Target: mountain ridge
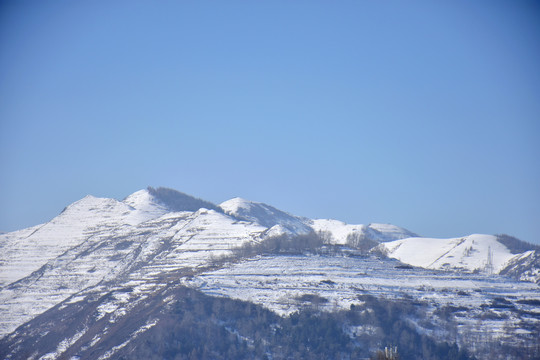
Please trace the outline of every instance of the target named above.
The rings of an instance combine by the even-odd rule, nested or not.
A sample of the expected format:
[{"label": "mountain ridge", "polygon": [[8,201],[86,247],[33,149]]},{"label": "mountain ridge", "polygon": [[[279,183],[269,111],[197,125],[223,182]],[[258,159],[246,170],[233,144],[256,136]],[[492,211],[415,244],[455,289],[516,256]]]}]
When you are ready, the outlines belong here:
[{"label": "mountain ridge", "polygon": [[[46,223],[37,226],[0,235],[4,239],[18,237],[16,233],[25,234],[16,244],[12,241],[3,241],[1,246],[4,251],[3,262],[12,264],[11,270],[3,269],[0,276],[0,286],[5,285],[21,274],[29,274],[41,265],[70,248],[79,244],[93,229],[100,227],[104,229],[123,226],[133,226],[177,212],[193,212],[202,209],[208,209],[222,213],[239,221],[246,221],[266,228],[267,236],[287,235],[292,236],[313,232],[325,233],[327,242],[337,245],[346,245],[358,247],[362,244],[372,247],[378,243],[387,243],[378,246],[377,251],[411,265],[442,269],[444,263],[440,261],[435,264],[435,259],[427,263],[394,254],[394,245],[406,243],[414,249],[413,243],[423,239],[424,245],[443,244],[443,239],[423,238],[408,230],[389,224],[347,224],[338,220],[326,219],[310,219],[293,215],[266,204],[237,197],[223,202],[219,205],[170,189],[161,187],[148,189],[136,191],[121,201],[114,199],[96,197],[88,195],[66,207],[60,214]],[[539,248],[506,235],[499,235],[492,238],[494,249],[504,247],[504,260],[496,257],[495,272],[503,271],[502,265],[511,259],[510,254],[519,255],[527,251]],[[19,263],[13,261],[12,255],[17,253],[18,246],[24,248],[24,243],[35,241],[38,237],[40,245],[47,245],[40,257],[33,256],[32,264],[25,264],[23,260]],[[487,258],[487,248],[473,247],[469,244],[469,251],[483,253],[477,257]],[[480,266],[477,261],[474,267],[467,265],[460,268],[471,271],[479,270]],[[448,239],[448,241],[456,241],[465,237]],[[449,266],[456,269],[460,266]],[[49,228],[53,229],[46,235]]]},{"label": "mountain ridge", "polygon": [[[303,291],[286,290],[293,297],[285,300],[274,290],[270,291],[274,303],[267,304],[272,309],[301,310],[304,301],[322,301],[321,308],[344,308],[357,304],[358,286],[375,291],[386,283],[394,287],[401,283],[393,279],[404,270],[426,277],[430,273],[413,270],[416,266],[451,274],[476,274],[475,282],[489,281],[486,264],[482,262],[492,250],[492,272],[538,284],[540,258],[536,250],[512,254],[528,246],[512,239],[488,235],[470,235],[462,238],[444,239],[421,238],[410,231],[391,224],[353,225],[330,219],[310,219],[290,214],[266,204],[237,198],[216,205],[171,189],[159,190],[149,188],[130,194],[123,201],[87,196],[66,207],[60,214],[46,223],[0,236],[0,337],[9,342],[20,336],[33,336],[32,326],[40,326],[42,320],[66,307],[88,307],[89,322],[101,323],[103,318],[112,323],[130,313],[131,309],[174,284],[200,289],[210,295],[231,296],[257,303],[265,290],[281,282],[310,280],[303,285]],[[251,297],[257,285],[249,280],[249,289],[233,287],[241,285],[242,273],[226,288],[223,279],[211,286],[204,278],[213,279],[213,272],[230,272],[236,267],[251,272],[261,269],[245,267],[251,263],[272,264],[267,270],[274,280],[258,290],[261,294]],[[523,290],[522,307],[534,301],[530,294],[531,285],[515,285]],[[73,346],[86,330],[81,328],[67,341]],[[389,273],[390,278],[375,274],[365,277],[373,269]],[[369,279],[378,277],[383,285],[372,286]],[[462,293],[470,291],[468,281],[461,283]],[[50,358],[61,357],[63,351],[51,352]],[[301,242],[301,246],[286,247],[296,240]],[[259,283],[270,281],[263,275]],[[504,288],[506,280],[497,280]],[[420,291],[412,285],[408,291]],[[98,345],[99,339],[95,338],[90,342]],[[266,249],[261,254],[252,249]],[[340,301],[346,295],[350,300]],[[300,264],[295,271],[293,264]]]}]

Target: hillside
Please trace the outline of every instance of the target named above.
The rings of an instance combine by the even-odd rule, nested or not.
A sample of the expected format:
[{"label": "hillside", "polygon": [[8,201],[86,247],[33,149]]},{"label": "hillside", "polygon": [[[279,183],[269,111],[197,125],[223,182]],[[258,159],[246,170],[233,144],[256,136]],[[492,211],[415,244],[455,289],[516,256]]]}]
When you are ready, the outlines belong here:
[{"label": "hillside", "polygon": [[[537,253],[515,239],[486,235],[474,235],[451,239],[423,239],[408,230],[389,224],[350,225],[336,220],[309,219],[288,213],[266,204],[235,198],[218,205],[169,189],[150,188],[133,193],[122,201],[88,196],[70,205],[51,221],[31,228],[0,235],[0,357],[8,359],[29,358],[112,358],[154,353],[169,357],[190,358],[194,351],[212,358],[228,358],[224,351],[237,354],[238,358],[291,357],[309,352],[326,359],[330,353],[344,359],[356,356],[368,357],[389,342],[399,344],[403,355],[421,354],[438,358],[467,358],[468,353],[487,360],[534,353],[540,325],[540,297],[537,285],[539,270]],[[314,324],[323,326],[325,331],[312,333],[316,337],[325,335],[333,341],[319,341],[320,347],[306,351],[315,344],[302,337]],[[208,347],[200,342],[208,331],[222,344]],[[181,334],[187,330],[191,335],[179,342],[165,336],[170,332]],[[221,313],[223,306],[237,310],[234,319]],[[277,331],[265,332],[261,329],[289,329],[294,338]],[[194,306],[190,301],[195,298],[211,307]],[[399,323],[391,331],[388,327],[390,321]],[[261,318],[246,317],[242,314],[260,314]],[[509,277],[532,282],[517,282]],[[343,345],[336,353],[336,343]]]}]

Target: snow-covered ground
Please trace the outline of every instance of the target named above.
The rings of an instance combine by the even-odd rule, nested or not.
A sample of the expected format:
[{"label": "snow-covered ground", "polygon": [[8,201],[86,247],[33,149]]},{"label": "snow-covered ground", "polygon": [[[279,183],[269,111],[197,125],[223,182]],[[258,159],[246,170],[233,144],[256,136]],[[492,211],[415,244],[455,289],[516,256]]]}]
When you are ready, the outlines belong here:
[{"label": "snow-covered ground", "polygon": [[[540,309],[534,305],[540,302],[540,293],[538,285],[526,282],[518,282],[501,276],[476,274],[466,274],[407,267],[395,260],[377,258],[372,256],[364,257],[336,255],[276,255],[272,256],[261,256],[221,269],[204,273],[186,281],[187,285],[197,288],[210,295],[235,298],[260,304],[281,315],[286,315],[307,306],[329,311],[349,308],[352,304],[362,307],[362,295],[369,295],[388,300],[404,300],[421,304],[427,313],[425,318],[437,323],[437,311],[444,312],[446,307],[455,317],[457,340],[449,333],[438,334],[451,340],[470,345],[468,337],[489,335],[514,344],[540,338]],[[304,295],[315,296],[316,303],[305,301]],[[422,333],[435,330],[416,325]],[[445,332],[445,325],[441,325],[440,331]]]},{"label": "snow-covered ground", "polygon": [[[380,295],[386,298],[401,298],[412,294],[421,299],[433,301],[439,304],[463,305],[469,307],[478,307],[492,296],[509,296],[516,299],[540,299],[540,291],[537,285],[526,282],[518,282],[502,277],[469,274],[465,275],[451,272],[426,270],[417,268],[407,268],[398,262],[374,257],[301,255],[276,255],[274,256],[259,256],[254,259],[246,260],[232,266],[199,275],[189,281],[190,286],[199,288],[208,294],[235,298],[252,301],[260,304],[280,314],[285,315],[298,310],[302,303],[294,300],[304,294],[316,294],[329,300],[320,306],[327,309],[341,308],[348,309],[351,304],[358,304],[358,294]],[[468,295],[458,296],[457,292],[464,292]]]},{"label": "snow-covered ground", "polygon": [[[448,240],[419,238],[406,229],[386,224],[351,225],[335,220],[312,220],[292,215],[268,205],[237,198],[224,202],[220,206],[224,213],[202,208],[196,211],[173,211],[145,190],[141,190],[121,201],[88,196],[72,204],[48,223],[19,231],[0,235],[0,337],[13,332],[16,328],[56,305],[80,302],[112,292],[111,297],[96,309],[96,316],[110,316],[111,322],[128,314],[131,306],[160,289],[170,280],[181,281],[182,277],[204,271],[220,256],[232,254],[234,249],[247,243],[257,243],[270,236],[284,234],[304,234],[311,231],[329,233],[333,244],[345,244],[350,235],[380,243],[381,249],[402,262],[431,269],[462,269],[484,273],[489,262],[495,274],[509,262],[520,260],[519,266],[535,253],[514,255],[494,237],[487,235],[476,235]],[[328,309],[343,308],[359,303],[358,294],[368,293],[395,299],[405,294],[440,305],[453,304],[469,306],[474,318],[475,309],[497,294],[514,299],[538,299],[538,285],[512,282],[502,278],[418,269],[394,268],[399,262],[366,257],[337,256],[272,256],[242,261],[236,265],[194,277],[189,284],[211,294],[235,297],[260,303],[281,314],[287,314],[307,304],[297,299],[305,294],[316,294],[327,300],[317,306]],[[522,329],[509,317],[517,330]],[[526,311],[540,311],[533,306]]]}]

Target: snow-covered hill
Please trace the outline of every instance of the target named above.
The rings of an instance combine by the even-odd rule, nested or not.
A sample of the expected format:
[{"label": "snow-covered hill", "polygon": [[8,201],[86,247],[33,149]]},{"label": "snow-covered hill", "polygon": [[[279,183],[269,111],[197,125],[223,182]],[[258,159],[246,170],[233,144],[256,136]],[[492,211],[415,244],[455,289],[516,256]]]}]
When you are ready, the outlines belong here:
[{"label": "snow-covered hill", "polygon": [[272,230],[272,234],[276,235],[283,234],[304,234],[308,233],[312,230],[307,223],[309,223],[309,219],[298,217],[285,212],[263,203],[246,200],[238,197],[223,202],[219,206],[225,213],[238,219],[256,223]]},{"label": "snow-covered hill", "polygon": [[132,195],[123,202],[114,199],[100,198],[88,196],[70,205],[59,215],[47,223],[23,230],[0,235],[0,286],[4,286],[25,277],[38,270],[49,261],[56,258],[70,249],[81,244],[97,233],[107,233],[123,226],[133,226],[165,214],[168,210],[154,203],[145,190]]},{"label": "snow-covered hill", "polygon": [[466,237],[445,239],[426,238],[414,237],[383,243],[378,246],[376,250],[385,254],[389,257],[397,259],[404,263],[428,269],[449,270],[462,270],[470,272],[481,272],[489,274],[499,274],[511,264],[531,255],[530,252],[515,254],[495,236],[491,235],[473,234]]},{"label": "snow-covered hill", "polygon": [[[358,293],[377,295],[418,292],[424,281],[432,287],[438,281],[433,273],[409,268],[404,274],[399,261],[366,256],[367,251],[373,248],[404,263],[428,269],[451,270],[448,276],[457,277],[473,272],[480,273],[459,282],[440,283],[437,287],[458,286],[464,292],[472,292],[485,273],[501,274],[538,283],[540,268],[538,252],[508,236],[474,235],[450,239],[434,239],[422,238],[398,226],[386,224],[352,225],[329,219],[310,219],[290,214],[263,203],[235,198],[218,205],[169,189],[149,188],[131,194],[122,201],[88,196],[70,205],[59,215],[47,223],[26,229],[0,235],[0,338],[7,335],[5,342],[16,344],[19,336],[32,336],[36,333],[32,327],[45,321],[54,327],[55,314],[62,311],[82,311],[86,314],[85,323],[78,324],[76,319],[65,318],[79,330],[58,343],[58,348],[47,356],[57,358],[81,336],[89,336],[88,324],[100,323],[99,328],[106,333],[109,325],[131,314],[135,306],[142,306],[169,287],[183,284],[198,288],[209,294],[234,297],[264,303],[267,296],[269,308],[281,314],[287,314],[299,308],[297,299],[319,296],[330,299],[326,306],[344,309],[357,303]],[[264,249],[256,246],[245,247],[243,251],[234,251],[248,244],[255,245],[268,240],[277,241],[288,235],[288,241],[319,236],[326,245],[319,256],[292,255],[281,251],[280,256],[250,263],[243,263],[242,256],[254,256],[253,249]],[[536,301],[534,284],[518,285],[502,277],[492,292],[507,295],[509,287],[521,292],[519,311],[531,311]],[[262,273],[246,281],[238,271]],[[233,267],[239,262],[249,265],[247,270]],[[475,295],[479,305],[486,296]],[[405,280],[411,282],[407,288],[399,285]],[[95,337],[90,343],[99,345],[99,338]],[[295,287],[284,294],[284,287]],[[10,351],[17,355],[17,344]],[[518,328],[517,319],[512,326]],[[432,275],[435,280],[425,280]]]},{"label": "snow-covered hill", "polygon": [[267,229],[259,225],[243,222],[213,210],[201,209],[194,212],[168,212],[153,201],[144,189],[128,197],[124,202],[108,199],[86,197],[70,206],[61,214],[50,222],[38,229],[8,234],[4,236],[2,244],[11,251],[2,253],[3,257],[0,268],[5,285],[0,292],[0,335],[11,332],[19,325],[84,289],[101,283],[127,277],[136,285],[151,283],[164,274],[184,268],[205,265],[212,258],[227,254],[234,248],[251,241],[259,241],[261,234]]}]

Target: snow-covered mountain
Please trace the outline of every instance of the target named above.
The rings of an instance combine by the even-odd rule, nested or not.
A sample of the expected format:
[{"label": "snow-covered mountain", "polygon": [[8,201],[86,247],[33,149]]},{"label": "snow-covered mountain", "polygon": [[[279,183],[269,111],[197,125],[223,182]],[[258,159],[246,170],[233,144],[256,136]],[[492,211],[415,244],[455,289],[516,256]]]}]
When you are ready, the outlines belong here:
[{"label": "snow-covered mountain", "polygon": [[61,214],[45,224],[37,227],[0,236],[0,271],[2,282],[0,293],[0,335],[8,333],[31,318],[84,289],[105,281],[113,281],[119,278],[133,279],[135,283],[148,281],[167,272],[206,264],[210,258],[230,253],[231,249],[252,241],[258,241],[266,228],[257,224],[242,222],[216,211],[202,208],[195,211],[172,212],[145,189],[131,195],[123,201],[88,196],[67,207]]},{"label": "snow-covered mountain", "polygon": [[[318,297],[332,300],[325,307],[328,311],[360,304],[357,300],[359,293],[382,297],[401,291],[421,300],[427,296],[418,290],[432,273],[408,270],[409,287],[402,287],[398,278],[403,263],[427,269],[448,271],[449,276],[473,276],[466,273],[476,273],[476,278],[465,278],[458,284],[462,292],[473,291],[472,283],[481,284],[484,274],[499,274],[538,283],[540,271],[538,251],[508,237],[474,235],[451,239],[434,239],[422,238],[406,229],[390,224],[352,225],[329,219],[310,219],[290,214],[263,203],[235,198],[217,205],[170,189],[150,188],[132,193],[122,201],[88,196],[70,205],[59,215],[45,224],[0,235],[0,339],[0,358],[59,358],[73,350],[86,338],[83,349],[100,349],[102,359],[116,354],[103,343],[110,328],[119,326],[138,309],[150,306],[151,300],[159,298],[164,307],[174,302],[167,293],[186,286],[214,295],[231,297],[258,303],[282,315],[301,309],[295,299]],[[261,260],[256,253],[235,251],[243,248],[255,249],[267,240],[284,238],[318,237],[326,245],[338,249],[315,256],[299,254],[297,248],[291,253],[282,247],[279,253]],[[517,285],[501,277],[496,290],[484,290],[475,297],[476,305],[507,292],[506,286],[521,291],[515,308],[521,311],[536,311],[535,284]],[[133,334],[143,333],[159,322],[157,318],[147,318]],[[437,280],[427,281],[443,289],[453,284],[443,274]],[[21,342],[38,349],[35,356],[21,350]],[[38,340],[36,333],[56,334],[54,340]],[[62,321],[70,330],[66,333],[56,328],[57,321]],[[369,256],[368,250],[400,261]],[[508,328],[519,329],[519,321],[513,319]],[[243,256],[251,256],[245,268]],[[250,271],[263,274],[251,278]],[[523,339],[532,333],[528,326]],[[247,281],[238,271],[248,273]],[[296,264],[305,270],[295,269]]]},{"label": "snow-covered mountain", "polygon": [[[4,286],[29,275],[65,252],[86,242],[100,234],[107,237],[112,233],[127,232],[141,224],[174,212],[174,208],[168,205],[166,201],[152,194],[160,195],[154,188],[135,192],[122,201],[108,198],[99,198],[89,195],[65,208],[62,213],[47,223],[22,230],[0,235],[0,287]],[[177,197],[181,197],[184,202],[190,201],[195,202],[197,199],[178,192],[173,192]]]},{"label": "snow-covered mountain", "polygon": [[4,286],[29,275],[38,270],[49,261],[56,258],[70,249],[79,245],[98,233],[107,233],[119,228],[133,226],[163,215],[169,211],[154,203],[146,191],[140,191],[130,196],[123,202],[114,199],[98,198],[89,195],[65,208],[62,213],[47,223],[19,231],[0,235],[0,286]]}]

